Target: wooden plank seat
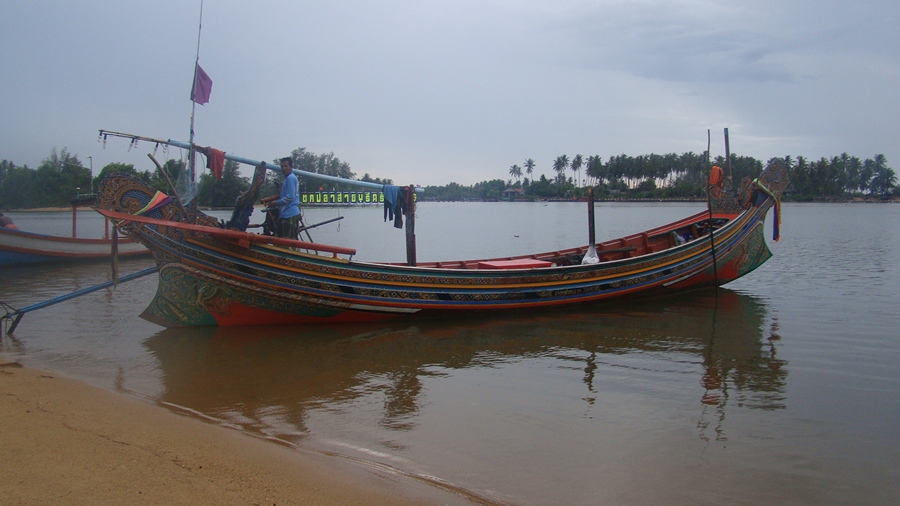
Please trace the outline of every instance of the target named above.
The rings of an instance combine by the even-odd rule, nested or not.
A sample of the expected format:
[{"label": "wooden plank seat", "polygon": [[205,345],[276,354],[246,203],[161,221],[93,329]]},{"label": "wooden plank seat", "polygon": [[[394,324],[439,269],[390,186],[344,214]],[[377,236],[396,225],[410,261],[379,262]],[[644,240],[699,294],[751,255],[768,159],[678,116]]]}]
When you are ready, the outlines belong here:
[{"label": "wooden plank seat", "polygon": [[535,259],[524,258],[522,259],[483,261],[478,262],[478,269],[514,269],[537,268],[552,267],[552,262]]}]

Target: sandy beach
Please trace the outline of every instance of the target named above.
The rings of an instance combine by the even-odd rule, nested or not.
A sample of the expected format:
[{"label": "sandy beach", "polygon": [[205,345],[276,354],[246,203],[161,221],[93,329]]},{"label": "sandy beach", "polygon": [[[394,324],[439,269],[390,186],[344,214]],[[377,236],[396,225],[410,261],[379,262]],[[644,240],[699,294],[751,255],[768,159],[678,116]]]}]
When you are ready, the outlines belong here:
[{"label": "sandy beach", "polygon": [[281,505],[292,504],[339,505],[475,504],[457,493],[386,470],[270,442],[172,411],[139,398],[91,386],[55,373],[24,367],[17,362],[0,359],[0,472],[3,504],[158,504]]}]

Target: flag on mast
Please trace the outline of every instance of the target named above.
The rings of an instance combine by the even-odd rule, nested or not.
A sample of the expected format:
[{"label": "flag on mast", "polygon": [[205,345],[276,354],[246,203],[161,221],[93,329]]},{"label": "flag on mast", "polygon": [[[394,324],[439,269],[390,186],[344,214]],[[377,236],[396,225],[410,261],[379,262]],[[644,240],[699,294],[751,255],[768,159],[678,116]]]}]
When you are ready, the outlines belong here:
[{"label": "flag on mast", "polygon": [[195,63],[195,69],[194,80],[191,93],[191,100],[198,104],[202,105],[209,102],[212,85],[212,80],[199,65],[199,63]]}]

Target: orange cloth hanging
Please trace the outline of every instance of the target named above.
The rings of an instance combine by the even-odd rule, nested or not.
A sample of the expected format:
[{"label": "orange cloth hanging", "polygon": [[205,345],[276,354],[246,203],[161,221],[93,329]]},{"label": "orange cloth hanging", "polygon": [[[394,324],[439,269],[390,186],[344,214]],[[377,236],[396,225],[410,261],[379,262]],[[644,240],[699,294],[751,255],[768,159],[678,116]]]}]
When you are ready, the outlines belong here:
[{"label": "orange cloth hanging", "polygon": [[724,181],[724,172],[722,168],[718,166],[712,166],[709,177],[708,183],[710,196],[717,200],[721,198]]},{"label": "orange cloth hanging", "polygon": [[211,170],[217,180],[222,180],[225,158],[225,152],[209,147],[207,150],[207,168]]},{"label": "orange cloth hanging", "polygon": [[722,168],[718,166],[712,166],[709,177],[709,186],[722,186],[724,179],[724,172]]}]

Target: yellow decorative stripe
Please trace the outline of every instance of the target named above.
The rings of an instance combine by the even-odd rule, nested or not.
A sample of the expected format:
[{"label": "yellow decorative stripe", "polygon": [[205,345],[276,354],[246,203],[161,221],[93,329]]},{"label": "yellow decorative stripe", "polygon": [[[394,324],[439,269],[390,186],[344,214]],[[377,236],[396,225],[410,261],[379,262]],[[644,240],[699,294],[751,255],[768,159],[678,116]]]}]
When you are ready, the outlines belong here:
[{"label": "yellow decorative stripe", "polygon": [[[440,283],[441,288],[452,289],[489,289],[494,290],[532,288],[549,288],[613,279],[620,277],[624,272],[616,272],[606,275],[589,277],[575,280],[567,279],[543,282],[528,283],[478,284]],[[311,274],[322,280],[351,282],[363,285],[384,286],[383,285],[411,288],[424,288],[433,289],[437,283],[418,283],[399,281],[387,282],[367,279],[363,277],[336,275],[317,271]],[[341,268],[350,263],[349,260],[305,253],[274,246],[258,244],[257,247],[281,252],[288,251],[294,256],[318,260],[336,264],[334,268]],[[256,259],[252,259],[253,263],[274,268],[286,272],[309,275],[309,271],[299,268],[294,268],[278,263]],[[652,264],[640,269],[630,270],[626,273],[631,276],[666,267],[683,261],[685,257],[678,257],[664,263]],[[716,236],[716,245],[725,242],[740,230],[742,224],[736,223],[730,229],[729,233],[723,236]],[[188,240],[192,243],[225,255],[233,255],[233,252],[213,246],[206,242]],[[376,263],[370,263],[377,268],[384,267],[388,268],[397,266],[386,266]],[[446,269],[449,278],[457,269]],[[437,278],[441,277],[439,268],[432,276]],[[743,221],[746,221],[751,213],[744,213]],[[403,271],[395,271],[393,275],[402,276]],[[410,275],[417,276],[422,274],[411,270]],[[548,275],[552,275],[552,268],[548,268]]]}]

